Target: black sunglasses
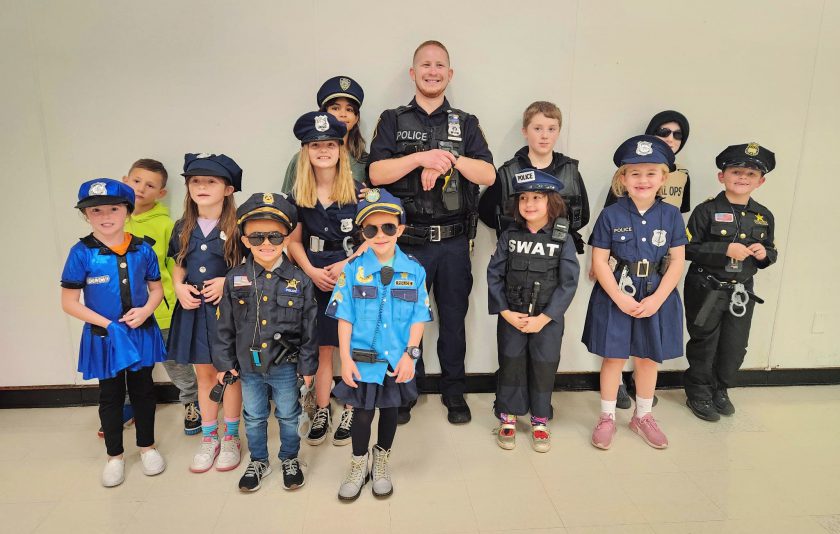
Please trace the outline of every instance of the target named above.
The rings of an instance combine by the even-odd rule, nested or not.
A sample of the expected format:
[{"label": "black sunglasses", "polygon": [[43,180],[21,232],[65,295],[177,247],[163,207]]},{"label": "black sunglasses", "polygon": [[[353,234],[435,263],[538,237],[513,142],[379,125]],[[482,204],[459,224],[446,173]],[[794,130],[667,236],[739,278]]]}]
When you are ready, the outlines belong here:
[{"label": "black sunglasses", "polygon": [[664,127],[659,129],[655,132],[655,136],[662,138],[666,138],[672,134],[675,140],[683,140],[683,134],[681,130],[672,130]]},{"label": "black sunglasses", "polygon": [[385,223],[380,226],[374,225],[367,225],[362,228],[362,233],[366,238],[371,239],[375,237],[378,233],[381,227],[382,232],[387,236],[393,236],[396,234],[398,227],[395,223]]},{"label": "black sunglasses", "polygon": [[273,232],[255,232],[248,235],[246,237],[251,246],[258,246],[262,244],[267,237],[270,244],[276,246],[282,244],[286,236],[279,232],[275,231]]}]

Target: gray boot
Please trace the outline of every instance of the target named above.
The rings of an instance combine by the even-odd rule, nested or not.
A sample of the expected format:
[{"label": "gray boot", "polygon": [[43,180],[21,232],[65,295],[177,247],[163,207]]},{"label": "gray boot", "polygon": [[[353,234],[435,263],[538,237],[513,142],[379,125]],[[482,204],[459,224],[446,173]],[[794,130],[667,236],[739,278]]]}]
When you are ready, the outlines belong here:
[{"label": "gray boot", "polygon": [[370,479],[370,474],[368,464],[368,454],[361,456],[352,456],[350,467],[340,487],[338,495],[339,499],[343,501],[353,501],[358,498],[364,485]]},{"label": "gray boot", "polygon": [[372,475],[373,482],[372,487],[373,495],[377,497],[385,497],[390,496],[393,492],[393,486],[391,480],[391,476],[389,464],[389,459],[391,450],[385,450],[376,445],[372,451],[373,460]]}]

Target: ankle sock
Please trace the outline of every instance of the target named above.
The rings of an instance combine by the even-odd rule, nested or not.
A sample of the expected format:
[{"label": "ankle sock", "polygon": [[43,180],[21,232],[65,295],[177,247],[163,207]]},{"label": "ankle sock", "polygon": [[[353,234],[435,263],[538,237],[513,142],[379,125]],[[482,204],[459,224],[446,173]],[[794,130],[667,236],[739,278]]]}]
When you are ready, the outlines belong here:
[{"label": "ankle sock", "polygon": [[499,413],[498,417],[501,423],[508,423],[512,424],[516,423],[517,419],[517,417],[518,416],[509,414],[503,413]]},{"label": "ankle sock", "polygon": [[653,398],[647,399],[642,398],[637,395],[636,398],[636,408],[635,415],[640,418],[649,413],[651,413],[653,405]]},{"label": "ankle sock", "polygon": [[230,418],[224,417],[225,425],[225,436],[239,437],[239,429],[240,417]]},{"label": "ankle sock", "polygon": [[547,426],[548,424],[548,418],[546,417],[539,417],[531,416],[530,421],[532,426],[540,425]]},{"label": "ankle sock", "polygon": [[218,423],[215,421],[211,423],[202,423],[202,434],[203,438],[214,438],[218,439]]},{"label": "ankle sock", "polygon": [[615,419],[616,405],[616,400],[609,401],[607,400],[601,399],[601,407],[600,411],[603,413],[609,414],[612,419]]}]

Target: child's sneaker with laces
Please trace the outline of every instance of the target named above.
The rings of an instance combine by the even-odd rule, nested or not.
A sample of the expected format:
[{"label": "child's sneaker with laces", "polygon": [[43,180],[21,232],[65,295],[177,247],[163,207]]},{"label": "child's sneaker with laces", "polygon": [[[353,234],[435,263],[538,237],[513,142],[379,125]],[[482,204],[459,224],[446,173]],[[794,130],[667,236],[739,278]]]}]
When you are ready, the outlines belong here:
[{"label": "child's sneaker with laces", "polygon": [[241,461],[241,445],[239,436],[225,435],[221,443],[221,448],[216,465],[216,471],[229,471],[238,467]]},{"label": "child's sneaker with laces", "polygon": [[331,411],[329,406],[322,408],[317,408],[314,415],[309,432],[305,439],[308,444],[316,446],[322,443],[326,438],[331,426]]},{"label": "child's sneaker with laces", "polygon": [[348,445],[351,441],[351,433],[353,414],[353,408],[345,408],[341,414],[338,426],[333,436],[333,445],[338,446]]},{"label": "child's sneaker with laces", "polygon": [[534,451],[543,453],[549,451],[551,447],[551,439],[550,432],[547,426],[542,424],[532,425],[532,447]]},{"label": "child's sneaker with laces", "polygon": [[195,402],[191,402],[184,405],[185,410],[184,423],[184,431],[186,435],[194,435],[201,432],[202,421],[200,412]]},{"label": "child's sneaker with laces", "polygon": [[663,449],[668,447],[668,439],[658,426],[654,418],[650,412],[640,418],[634,415],[629,424],[631,430],[640,435],[645,442],[652,447],[658,449]]},{"label": "child's sneaker with laces", "polygon": [[255,460],[251,460],[239,482],[239,489],[244,492],[253,492],[259,490],[261,486],[261,480],[271,474],[272,470],[267,461]]},{"label": "child's sneaker with laces", "polygon": [[377,445],[375,445],[372,451],[373,460],[372,473],[372,492],[375,497],[385,497],[390,496],[393,492],[393,487],[389,463],[391,449],[385,450]]},{"label": "child's sneaker with laces", "polygon": [[616,432],[616,427],[614,417],[607,413],[601,413],[598,422],[593,430],[591,441],[592,445],[598,448],[605,450],[609,449],[612,443],[613,438]]},{"label": "child's sneaker with laces", "polygon": [[283,485],[286,490],[294,490],[302,487],[305,483],[304,476],[302,470],[302,462],[297,458],[292,458],[290,459],[282,460],[281,467],[283,474]]},{"label": "child's sneaker with laces", "polygon": [[218,437],[203,437],[198,451],[194,456],[189,470],[194,473],[203,473],[212,468],[215,461],[220,452],[220,445]]},{"label": "child's sneaker with laces", "polygon": [[499,425],[493,431],[496,435],[496,442],[499,447],[506,450],[511,450],[515,448],[516,418],[514,415],[500,414],[499,419]]}]

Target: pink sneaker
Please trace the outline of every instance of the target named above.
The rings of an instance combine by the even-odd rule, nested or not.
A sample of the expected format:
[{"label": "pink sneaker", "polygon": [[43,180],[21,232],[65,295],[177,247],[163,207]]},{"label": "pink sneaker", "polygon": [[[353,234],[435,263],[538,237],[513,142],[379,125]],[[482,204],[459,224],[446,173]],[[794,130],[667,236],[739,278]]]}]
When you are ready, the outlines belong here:
[{"label": "pink sneaker", "polygon": [[592,445],[598,448],[605,450],[609,449],[616,431],[615,421],[609,414],[601,413],[597,424],[593,431],[591,441]]},{"label": "pink sneaker", "polygon": [[649,413],[640,418],[633,416],[629,425],[630,429],[641,436],[644,441],[653,448],[660,449],[668,448],[668,439],[658,426],[652,414]]}]

